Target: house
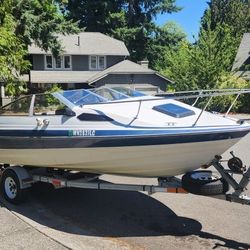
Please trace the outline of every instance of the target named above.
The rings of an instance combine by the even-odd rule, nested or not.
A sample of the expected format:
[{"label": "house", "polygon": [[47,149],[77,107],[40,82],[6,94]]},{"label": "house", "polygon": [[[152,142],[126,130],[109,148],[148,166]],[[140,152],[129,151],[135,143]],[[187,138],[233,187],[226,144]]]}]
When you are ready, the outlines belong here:
[{"label": "house", "polygon": [[58,37],[62,44],[63,52],[60,57],[54,58],[51,53],[46,52],[42,50],[34,44],[28,48],[32,64],[32,68],[29,73],[29,88],[43,89],[56,83],[60,85],[63,89],[86,88],[91,87],[122,85],[150,93],[155,93],[166,90],[166,87],[171,81],[157,72],[148,68],[148,61],[143,61],[136,63],[128,60],[129,54],[128,50],[123,42],[98,32],[83,32],[76,35],[66,35],[68,36],[59,35]]},{"label": "house", "polygon": [[248,80],[250,80],[250,33],[245,33],[241,41],[232,69],[235,73],[235,75],[240,76],[245,79]]}]

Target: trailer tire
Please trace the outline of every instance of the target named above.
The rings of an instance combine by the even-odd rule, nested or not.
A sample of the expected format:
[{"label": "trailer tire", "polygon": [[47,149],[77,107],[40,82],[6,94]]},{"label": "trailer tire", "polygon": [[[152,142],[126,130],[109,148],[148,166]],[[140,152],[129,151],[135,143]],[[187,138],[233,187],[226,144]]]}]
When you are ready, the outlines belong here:
[{"label": "trailer tire", "polygon": [[14,171],[10,169],[6,169],[3,173],[1,178],[1,182],[0,187],[1,187],[1,191],[5,199],[6,200],[11,203],[14,204],[19,204],[25,201],[27,197],[28,192],[28,188],[22,189],[21,188],[19,179],[17,175]]},{"label": "trailer tire", "polygon": [[212,173],[212,171],[193,171],[183,175],[182,180],[182,185],[185,190],[191,193],[199,195],[215,195],[222,194],[226,193],[229,189],[229,186],[227,182],[222,178]]}]

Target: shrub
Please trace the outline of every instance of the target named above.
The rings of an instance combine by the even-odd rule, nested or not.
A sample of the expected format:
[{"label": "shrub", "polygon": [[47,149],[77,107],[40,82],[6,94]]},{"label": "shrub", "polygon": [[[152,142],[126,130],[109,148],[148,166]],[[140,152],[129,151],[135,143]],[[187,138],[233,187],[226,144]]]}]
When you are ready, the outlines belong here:
[{"label": "shrub", "polygon": [[[230,73],[223,73],[219,78],[217,82],[216,83],[215,88],[220,89],[245,89],[250,88],[250,83],[245,80]],[[218,112],[226,112],[234,100],[236,96],[237,95],[227,95],[229,96],[214,97],[211,102],[208,108],[210,110]],[[242,95],[238,98],[233,107],[231,110],[233,112],[250,112],[250,94],[245,94],[247,95]]]}]

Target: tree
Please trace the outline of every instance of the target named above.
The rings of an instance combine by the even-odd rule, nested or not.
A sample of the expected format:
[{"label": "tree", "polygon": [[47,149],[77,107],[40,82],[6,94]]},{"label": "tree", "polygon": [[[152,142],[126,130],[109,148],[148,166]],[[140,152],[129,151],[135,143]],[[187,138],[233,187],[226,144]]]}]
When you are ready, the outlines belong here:
[{"label": "tree", "polygon": [[201,20],[201,27],[198,40],[194,47],[193,58],[193,65],[196,70],[194,74],[198,76],[199,81],[198,86],[202,88],[210,88],[219,87],[219,83],[218,79],[221,79],[221,75],[225,74],[225,72],[230,72],[235,58],[240,41],[242,37],[243,33],[250,31],[250,25],[249,21],[250,13],[250,0],[212,0],[208,4],[209,6]]},{"label": "tree", "polygon": [[155,0],[151,1],[145,0],[98,0],[94,1],[90,0],[69,0],[66,8],[69,18],[79,22],[80,27],[84,28],[88,31],[102,32],[103,33],[124,41],[130,52],[131,59],[135,61],[142,60],[148,57],[150,50],[152,47],[152,42],[155,36],[159,31],[159,29],[154,22],[156,15],[160,13],[172,13],[181,9],[175,5],[175,0]]},{"label": "tree", "polygon": [[100,32],[106,34],[112,33],[112,30],[118,27],[122,27],[123,23],[119,21],[116,15],[119,15],[122,10],[123,1],[117,0],[97,0],[93,1],[87,0],[69,0],[66,6],[65,14],[67,14],[68,18],[73,20],[78,23],[79,27],[84,29],[89,32]]},{"label": "tree", "polygon": [[56,33],[61,33],[65,34],[78,31],[77,25],[70,21],[66,21],[59,9],[64,6],[63,1],[57,1],[56,5],[53,0],[2,0],[0,8],[0,65],[1,69],[0,74],[0,81],[7,83],[7,91],[12,95],[19,95],[23,88],[24,83],[20,81],[20,73],[27,70],[31,64],[26,60],[28,44],[29,46],[33,41],[39,46],[46,51],[51,50],[54,55],[59,55],[61,48],[60,44],[57,40]]},{"label": "tree", "polygon": [[14,33],[16,25],[12,15],[11,15],[5,10],[10,10],[10,1],[6,1],[1,5],[0,12],[0,69],[1,67],[0,74],[0,82],[3,82],[7,83],[7,89],[9,94],[18,95],[23,89],[23,84],[17,84],[20,74],[20,72],[28,68],[29,62],[24,59],[26,55],[25,45],[16,37]]},{"label": "tree", "polygon": [[192,66],[194,70],[194,74],[198,77],[199,81],[197,84],[200,88],[214,88],[215,84],[222,73],[226,72],[231,70],[233,60],[235,56],[235,43],[232,42],[230,27],[226,24],[218,26],[212,31],[210,24],[210,18],[208,15],[207,29],[201,29],[199,36],[199,39],[194,47],[192,55]]},{"label": "tree", "polygon": [[166,23],[161,27],[157,27],[155,34],[151,40],[149,46],[151,48],[149,48],[147,57],[151,63],[151,66],[159,71],[165,67],[168,63],[169,58],[165,57],[164,56],[165,53],[170,52],[175,52],[179,44],[186,39],[186,35],[182,28],[176,23],[172,21],[169,21]]},{"label": "tree", "polygon": [[65,4],[63,0],[57,0],[57,4],[52,0],[12,0],[11,3],[12,6],[11,11],[11,15],[17,20],[15,30],[15,34],[24,44],[29,45],[34,42],[40,47],[46,51],[51,50],[54,55],[58,55],[61,49],[61,45],[57,39],[57,34],[62,34],[77,33],[79,30],[76,24],[69,20],[65,20],[63,13],[59,10],[64,8]]},{"label": "tree", "polygon": [[200,88],[215,88],[222,87],[223,84],[220,85],[221,80],[221,76],[231,71],[232,65],[243,33],[249,31],[249,27],[250,23],[248,22],[250,14],[250,5],[249,0],[213,0],[208,3],[208,8],[205,12],[201,20],[201,26],[198,39],[192,46],[184,46],[182,45],[173,50],[166,48],[165,57],[165,67],[163,66],[161,71],[168,75],[165,76],[171,77],[176,81],[177,89],[187,89],[188,85],[191,88],[195,87]]},{"label": "tree", "polygon": [[[182,42],[178,45],[170,49],[165,46],[164,61],[164,66],[160,65],[161,72],[175,81],[175,90],[205,89],[218,88],[249,88],[249,83],[238,77],[234,76],[231,70],[234,59],[241,39],[244,32],[249,32],[250,3],[246,0],[212,0],[204,14],[201,21],[201,26],[198,39],[193,45],[187,42]],[[226,111],[234,97],[225,97],[223,98],[213,98],[209,108],[215,110]],[[249,112],[249,97],[245,96],[238,101],[236,107],[240,111]]]},{"label": "tree", "polygon": [[[176,12],[181,9],[175,5],[175,0],[155,0],[151,1],[139,0],[129,0],[125,5],[127,9],[126,13],[127,27],[126,27],[128,35],[124,40],[130,51],[132,60],[142,60],[150,56],[148,54],[152,46],[152,43],[154,38],[160,30],[152,20],[160,13],[169,13]],[[155,63],[151,61],[151,64]]]},{"label": "tree", "polygon": [[[230,72],[231,73],[227,72],[221,74],[216,83],[217,88],[226,89],[245,89],[250,88],[250,83],[243,79],[239,77],[234,75]],[[218,97],[214,97],[211,102],[209,106],[210,109],[214,111],[222,112],[226,112],[235,99],[236,95],[230,95],[228,96]],[[237,111],[245,113],[246,112],[250,112],[250,99],[248,94],[244,95],[241,95],[240,97],[235,103],[231,111],[233,111],[231,112]]]},{"label": "tree", "polygon": [[207,28],[206,21],[206,16],[210,14],[211,22],[210,26],[211,30],[215,30],[217,26],[220,26],[226,24],[231,27],[232,36],[236,39],[244,33],[249,32],[250,28],[250,0],[211,0],[208,4],[209,7],[204,14],[202,21],[202,28],[205,29]]},{"label": "tree", "polygon": [[159,68],[160,72],[164,75],[173,80],[176,83],[172,86],[176,91],[185,90],[196,89],[198,88],[197,83],[197,79],[196,75],[193,74],[194,69],[191,64],[192,60],[193,46],[189,43],[187,41],[183,41],[174,48],[169,48],[165,49],[165,54],[164,52],[162,61],[163,60],[165,64],[165,67],[161,69]]},{"label": "tree", "polygon": [[[243,34],[250,31],[250,0],[212,0],[208,3],[209,7],[205,12],[203,17],[201,21],[201,32],[216,32],[221,29],[221,31],[216,38],[216,42],[218,45],[226,42],[224,41],[226,37],[227,46],[226,46],[220,50],[225,49],[224,54],[227,54],[228,59],[226,64],[224,62],[224,70],[228,71],[231,70],[232,65],[237,52],[238,47],[242,38]],[[227,49],[228,45],[230,49]],[[220,52],[223,53],[223,51]]]}]

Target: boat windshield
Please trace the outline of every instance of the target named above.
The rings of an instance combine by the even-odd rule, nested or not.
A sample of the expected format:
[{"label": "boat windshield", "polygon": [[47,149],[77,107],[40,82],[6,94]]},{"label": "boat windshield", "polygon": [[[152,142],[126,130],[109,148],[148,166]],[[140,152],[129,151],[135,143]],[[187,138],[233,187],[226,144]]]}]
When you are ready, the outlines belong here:
[{"label": "boat windshield", "polygon": [[147,95],[143,93],[129,88],[121,87],[112,87],[112,89],[124,94],[130,97],[138,97],[145,96]]},{"label": "boat windshield", "polygon": [[125,88],[120,87],[118,88],[113,88],[101,87],[103,88],[89,89],[68,90],[60,92],[59,93],[70,102],[77,106],[79,106],[87,104],[92,104],[108,102],[113,101],[121,100],[129,98],[134,97],[144,96],[144,94],[140,92]]}]

